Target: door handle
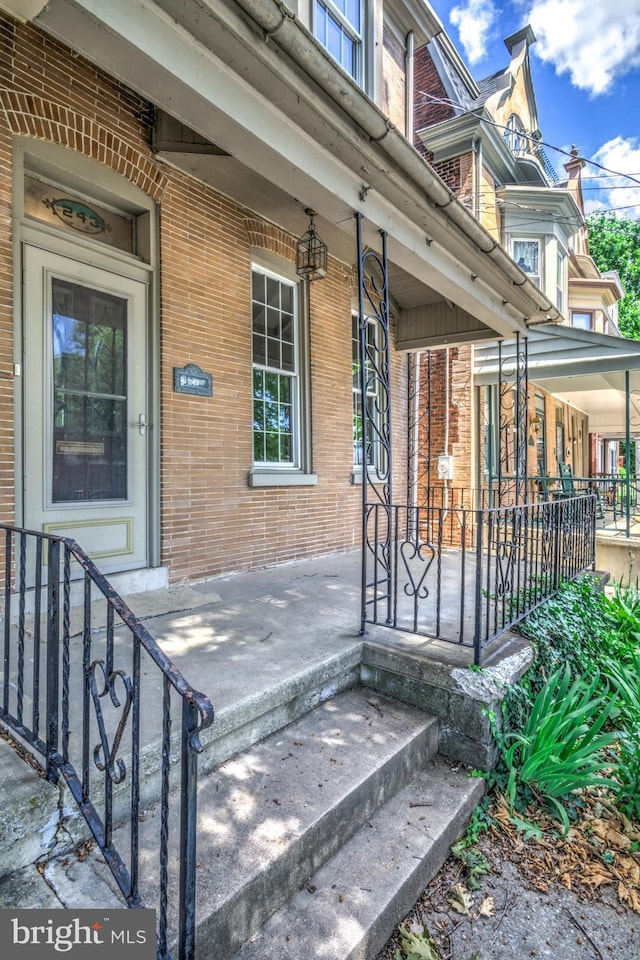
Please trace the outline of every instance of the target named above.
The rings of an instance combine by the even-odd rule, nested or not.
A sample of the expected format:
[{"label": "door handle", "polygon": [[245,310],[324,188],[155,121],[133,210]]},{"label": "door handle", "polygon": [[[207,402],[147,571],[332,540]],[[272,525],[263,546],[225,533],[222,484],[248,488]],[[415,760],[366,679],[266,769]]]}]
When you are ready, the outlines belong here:
[{"label": "door handle", "polygon": [[148,424],[147,418],[144,413],[140,413],[137,420],[131,423],[131,426],[137,426],[141,436],[145,436],[147,432]]}]

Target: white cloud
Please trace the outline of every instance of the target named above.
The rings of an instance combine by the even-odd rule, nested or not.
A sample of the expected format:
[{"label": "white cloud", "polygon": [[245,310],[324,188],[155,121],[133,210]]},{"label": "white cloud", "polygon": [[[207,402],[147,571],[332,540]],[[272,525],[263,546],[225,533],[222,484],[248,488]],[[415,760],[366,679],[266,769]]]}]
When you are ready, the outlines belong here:
[{"label": "white cloud", "polygon": [[476,63],[484,58],[489,33],[496,19],[496,11],[493,0],[467,0],[466,4],[461,4],[452,8],[449,15],[452,24],[457,28],[465,54],[471,65]]},{"label": "white cloud", "polygon": [[640,0],[620,0],[614,5],[597,0],[526,0],[519,0],[520,5],[527,9],[527,21],[531,24],[538,41],[532,50],[544,61],[553,65],[559,74],[568,73],[573,84],[595,96],[609,91],[617,77],[640,67]]},{"label": "white cloud", "polygon": [[[607,176],[606,171],[591,167],[583,172],[583,186],[585,190],[585,207],[587,212],[609,209],[617,211],[620,216],[635,218],[640,217],[640,185],[622,176]],[[640,181],[640,139],[617,136],[600,147],[593,157],[596,162],[606,168],[620,174],[630,174]],[[591,188],[601,185],[601,193],[594,195]]]}]

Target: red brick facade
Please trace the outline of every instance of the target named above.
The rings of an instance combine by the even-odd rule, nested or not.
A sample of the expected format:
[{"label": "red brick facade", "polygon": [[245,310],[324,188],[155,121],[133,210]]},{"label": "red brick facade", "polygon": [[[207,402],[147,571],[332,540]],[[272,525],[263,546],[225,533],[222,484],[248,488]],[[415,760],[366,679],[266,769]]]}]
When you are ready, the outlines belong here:
[{"label": "red brick facade", "polygon": [[[20,135],[27,150],[30,138],[61,145],[116,172],[157,202],[160,240],[160,300],[159,313],[161,421],[160,428],[160,561],[167,565],[173,582],[352,548],[359,541],[361,488],[353,483],[351,319],[353,268],[330,257],[328,278],[310,285],[309,332],[311,458],[318,485],[250,487],[247,479],[252,466],[251,253],[265,250],[291,267],[296,239],[204,184],[157,161],[151,150],[152,109],[148,103],[35,29],[0,15],[0,294],[0,408],[2,415],[0,454],[0,500],[4,521],[12,521],[17,497],[14,477],[13,284],[12,190],[13,136]],[[406,357],[392,356],[396,490],[406,484]],[[173,369],[191,362],[213,373],[213,398],[183,395],[173,390]]]}]

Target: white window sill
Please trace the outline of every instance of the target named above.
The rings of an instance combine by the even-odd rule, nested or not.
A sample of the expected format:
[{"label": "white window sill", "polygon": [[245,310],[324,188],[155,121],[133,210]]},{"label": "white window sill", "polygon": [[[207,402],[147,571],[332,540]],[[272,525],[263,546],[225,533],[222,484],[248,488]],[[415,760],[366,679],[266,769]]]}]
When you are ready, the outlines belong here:
[{"label": "white window sill", "polygon": [[250,487],[283,486],[295,486],[316,485],[318,480],[317,475],[313,473],[303,473],[300,471],[283,471],[255,470],[248,473],[248,483]]}]

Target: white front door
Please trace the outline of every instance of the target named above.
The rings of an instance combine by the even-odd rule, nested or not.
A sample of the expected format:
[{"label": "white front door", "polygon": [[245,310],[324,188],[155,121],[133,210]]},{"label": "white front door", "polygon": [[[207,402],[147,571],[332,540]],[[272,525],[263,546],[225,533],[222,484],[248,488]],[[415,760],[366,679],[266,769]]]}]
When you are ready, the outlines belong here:
[{"label": "white front door", "polygon": [[105,573],[147,566],[148,462],[146,318],[148,297],[146,283],[26,244],[24,248],[24,525],[29,528],[74,538]]}]

